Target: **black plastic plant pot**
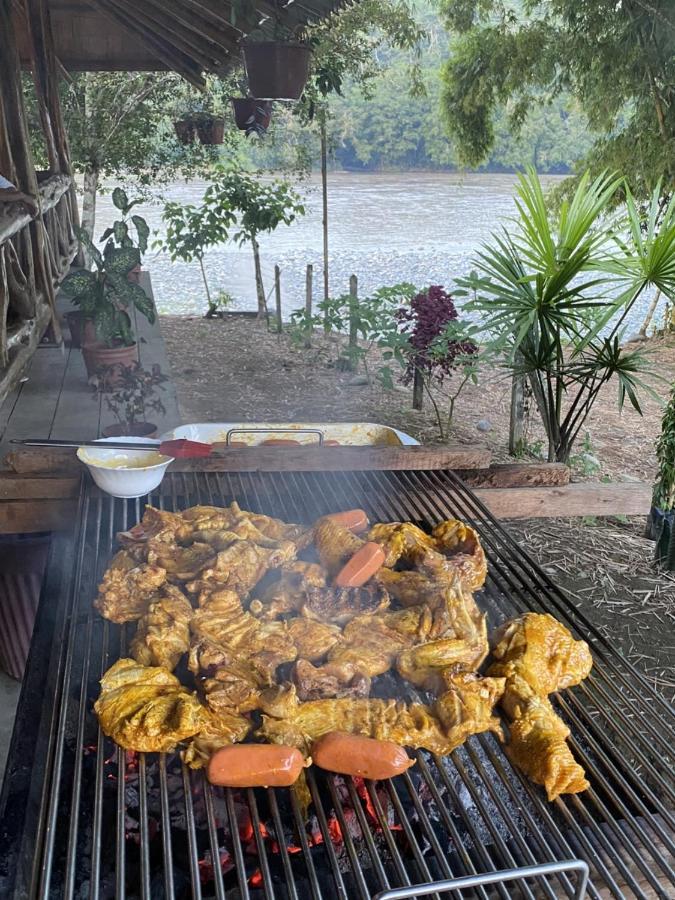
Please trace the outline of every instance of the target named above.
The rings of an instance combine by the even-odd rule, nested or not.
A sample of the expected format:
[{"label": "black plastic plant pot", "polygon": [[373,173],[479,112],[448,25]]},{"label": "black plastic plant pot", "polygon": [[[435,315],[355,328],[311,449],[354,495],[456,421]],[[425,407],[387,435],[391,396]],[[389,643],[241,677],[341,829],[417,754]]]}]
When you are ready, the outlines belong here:
[{"label": "black plastic plant pot", "polygon": [[650,511],[649,522],[649,535],[656,542],[655,551],[655,559],[662,567],[670,571],[675,571],[675,510],[664,511],[653,506]]},{"label": "black plastic plant pot", "polygon": [[253,98],[231,98],[236,126],[240,130],[245,131],[247,137],[255,133],[262,137],[266,133],[270,123],[272,114],[272,101]]},{"label": "black plastic plant pot", "polygon": [[196,134],[195,123],[193,119],[187,117],[174,122],[174,129],[179,142],[186,145],[192,143]]},{"label": "black plastic plant pot", "polygon": [[297,43],[270,42],[246,43],[243,47],[244,59],[249,88],[252,95],[257,98],[285,100],[298,100],[301,96],[308,78],[311,51],[308,46]]}]

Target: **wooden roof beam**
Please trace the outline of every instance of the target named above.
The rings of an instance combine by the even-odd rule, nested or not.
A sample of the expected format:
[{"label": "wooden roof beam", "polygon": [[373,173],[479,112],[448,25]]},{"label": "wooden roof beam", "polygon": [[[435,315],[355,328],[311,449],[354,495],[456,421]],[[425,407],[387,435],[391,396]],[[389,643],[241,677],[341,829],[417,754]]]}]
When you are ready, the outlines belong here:
[{"label": "wooden roof beam", "polygon": [[[190,4],[184,0],[180,3],[175,0],[145,0],[145,5],[162,13],[170,12],[173,19],[185,29],[195,34],[201,39],[207,41],[228,55],[238,51],[239,32],[232,29],[226,31],[222,26],[226,24],[223,19],[215,15],[211,15],[198,3]],[[191,14],[190,9],[195,10]]]}]

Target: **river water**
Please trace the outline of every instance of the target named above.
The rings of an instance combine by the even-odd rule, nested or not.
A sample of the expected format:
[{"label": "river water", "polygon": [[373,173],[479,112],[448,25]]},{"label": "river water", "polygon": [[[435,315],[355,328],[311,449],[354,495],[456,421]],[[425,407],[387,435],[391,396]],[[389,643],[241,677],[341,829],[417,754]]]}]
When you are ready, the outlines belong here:
[{"label": "river water", "polygon": [[[361,297],[377,288],[406,281],[421,287],[439,283],[451,290],[455,278],[472,270],[472,257],[493,232],[514,213],[515,175],[428,173],[364,174],[332,172],[329,176],[329,281],[331,296],[348,292],[350,274],[357,274]],[[314,266],[314,302],[323,297],[323,274],[320,182],[314,178],[298,187],[305,198],[306,214],[290,226],[280,226],[273,234],[260,237],[266,293],[273,291],[273,265],[280,265],[284,318],[304,304],[306,264]],[[198,264],[171,263],[167,255],[151,249],[143,262],[150,272],[158,309],[161,314],[200,315],[206,311],[205,293]],[[250,248],[228,244],[208,251],[204,260],[212,293],[222,289],[235,297],[234,309],[256,309],[253,262]],[[162,190],[164,198],[198,204],[207,185],[203,182],[176,183]],[[97,234],[117,216],[108,193],[98,200]],[[136,211],[145,216],[153,231],[162,234],[161,203],[139,206]],[[627,328],[634,330],[641,320],[642,309],[635,309]],[[543,179],[553,185],[556,177]]]}]

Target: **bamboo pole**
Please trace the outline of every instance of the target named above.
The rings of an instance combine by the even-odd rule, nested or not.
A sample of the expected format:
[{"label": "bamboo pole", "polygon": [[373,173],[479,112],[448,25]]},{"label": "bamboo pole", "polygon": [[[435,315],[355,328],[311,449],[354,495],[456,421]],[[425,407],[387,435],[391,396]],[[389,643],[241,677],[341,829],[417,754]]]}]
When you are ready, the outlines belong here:
[{"label": "bamboo pole", "polygon": [[311,320],[312,316],[313,288],[313,264],[308,264],[306,268],[306,289],[305,300],[306,332],[304,344],[305,348],[311,348],[312,326]]},{"label": "bamboo pole", "polygon": [[349,338],[348,345],[350,353],[349,358],[349,369],[355,370],[354,359],[354,352],[358,345],[357,317],[356,313],[358,305],[358,280],[356,274],[350,275],[349,292],[350,299],[349,304]]},{"label": "bamboo pole", "polygon": [[184,2],[179,3],[174,0],[145,0],[145,7],[157,10],[166,22],[167,13],[171,16],[171,20],[179,25],[181,29],[187,30],[193,33],[203,41],[207,41],[219,49],[227,58],[238,51],[237,43],[238,37],[226,37],[221,27],[226,23],[223,18],[214,17],[209,21],[202,17],[202,10],[198,7],[192,12],[188,11]]},{"label": "bamboo pole", "polygon": [[9,356],[7,346],[7,316],[9,309],[10,296],[6,268],[5,251],[6,245],[0,245],[0,369],[6,368],[9,362]]},{"label": "bamboo pole", "polygon": [[277,333],[281,335],[283,328],[282,317],[281,296],[280,269],[278,265],[275,265],[274,270],[274,281],[275,299],[277,323]]}]

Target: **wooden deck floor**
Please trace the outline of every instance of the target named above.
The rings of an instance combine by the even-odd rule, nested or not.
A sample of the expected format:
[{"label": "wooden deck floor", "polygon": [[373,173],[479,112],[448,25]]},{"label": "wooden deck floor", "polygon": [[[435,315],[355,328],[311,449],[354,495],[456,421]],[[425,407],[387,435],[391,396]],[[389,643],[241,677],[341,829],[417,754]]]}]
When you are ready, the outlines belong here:
[{"label": "wooden deck floor", "polygon": [[[0,406],[0,460],[12,449],[11,440],[27,438],[76,439],[93,439],[99,437],[104,427],[115,422],[101,395],[95,393],[89,384],[81,351],[70,347],[66,328],[66,346],[62,348],[43,346],[38,348],[31,361],[22,381]],[[163,373],[170,375],[168,359],[158,322],[151,326],[143,316],[137,315],[135,323],[140,361],[146,369],[156,363],[160,365]],[[175,386],[169,380],[160,394],[167,413],[162,416],[152,413],[152,421],[158,425],[159,434],[181,423]],[[141,286],[152,296],[149,274],[143,272]],[[67,301],[60,299],[59,304],[64,312],[71,307]]]}]

